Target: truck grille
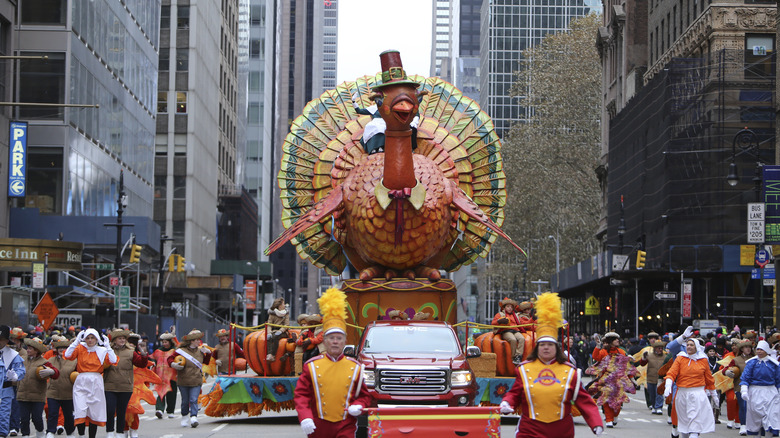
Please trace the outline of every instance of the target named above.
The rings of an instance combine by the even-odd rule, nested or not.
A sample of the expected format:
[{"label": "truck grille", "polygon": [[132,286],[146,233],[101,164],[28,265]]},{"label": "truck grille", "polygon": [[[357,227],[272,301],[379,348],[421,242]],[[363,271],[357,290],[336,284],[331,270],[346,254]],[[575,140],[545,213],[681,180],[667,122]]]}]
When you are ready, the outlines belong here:
[{"label": "truck grille", "polygon": [[382,393],[395,394],[419,395],[428,394],[443,394],[448,392],[449,387],[448,374],[448,370],[432,369],[425,370],[421,369],[379,369],[378,373],[377,390]]}]

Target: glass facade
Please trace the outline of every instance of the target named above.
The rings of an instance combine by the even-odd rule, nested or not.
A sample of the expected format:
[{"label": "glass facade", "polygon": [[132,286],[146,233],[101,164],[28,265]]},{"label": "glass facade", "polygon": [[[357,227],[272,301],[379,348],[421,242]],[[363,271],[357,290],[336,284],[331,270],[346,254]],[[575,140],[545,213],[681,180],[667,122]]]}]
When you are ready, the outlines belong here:
[{"label": "glass facade", "polygon": [[[27,42],[19,55],[48,56],[47,60],[29,60],[21,64],[15,98],[23,102],[79,104],[85,108],[19,108],[18,117],[29,121],[31,132],[37,132],[36,140],[28,144],[31,160],[29,186],[37,207],[46,214],[115,216],[119,170],[124,169],[125,191],[128,197],[127,215],[152,216],[153,143],[157,102],[157,53],[159,42],[160,0],[127,0],[120,2],[105,0],[78,1],[56,0],[27,0],[20,3],[19,39]],[[68,44],[60,42],[63,27],[70,31]]]},{"label": "glass facade", "polygon": [[526,118],[526,114],[530,109],[520,105],[518,99],[510,97],[510,89],[515,79],[515,72],[519,70],[522,59],[522,51],[540,41],[545,35],[568,29],[568,23],[574,18],[602,10],[600,4],[591,0],[534,0],[530,1],[510,0],[493,0],[483,6],[481,44],[480,48],[481,66],[480,104],[492,117],[499,136],[503,136],[513,124]]}]

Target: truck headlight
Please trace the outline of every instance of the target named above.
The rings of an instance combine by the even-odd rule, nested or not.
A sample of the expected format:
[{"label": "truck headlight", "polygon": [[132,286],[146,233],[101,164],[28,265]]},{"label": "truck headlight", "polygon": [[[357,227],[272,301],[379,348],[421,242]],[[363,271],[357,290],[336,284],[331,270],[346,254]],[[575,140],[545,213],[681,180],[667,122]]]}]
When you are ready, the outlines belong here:
[{"label": "truck headlight", "polygon": [[375,385],[375,374],[374,370],[367,370],[365,368],[362,372],[363,379],[367,387],[374,387]]},{"label": "truck headlight", "polygon": [[459,387],[468,386],[472,382],[473,378],[471,371],[453,371],[451,374],[451,387]]}]

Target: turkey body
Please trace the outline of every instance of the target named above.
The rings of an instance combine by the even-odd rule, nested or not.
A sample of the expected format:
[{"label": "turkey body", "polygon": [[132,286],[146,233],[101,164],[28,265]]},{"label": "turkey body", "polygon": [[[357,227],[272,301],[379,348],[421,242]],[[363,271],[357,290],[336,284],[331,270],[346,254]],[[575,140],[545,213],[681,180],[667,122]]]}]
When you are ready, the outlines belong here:
[{"label": "turkey body", "polygon": [[[454,240],[451,231],[457,212],[452,205],[453,192],[451,183],[441,172],[438,165],[425,156],[413,154],[414,172],[418,182],[426,188],[425,201],[418,211],[405,199],[392,200],[386,209],[382,209],[374,192],[382,177],[385,153],[378,153],[370,156],[354,168],[342,187],[344,202],[346,245],[354,249],[355,253],[368,265],[380,265],[391,269],[402,270],[424,265],[443,250],[448,250]],[[402,203],[403,232],[400,241],[396,242],[396,205],[398,201]]]}]

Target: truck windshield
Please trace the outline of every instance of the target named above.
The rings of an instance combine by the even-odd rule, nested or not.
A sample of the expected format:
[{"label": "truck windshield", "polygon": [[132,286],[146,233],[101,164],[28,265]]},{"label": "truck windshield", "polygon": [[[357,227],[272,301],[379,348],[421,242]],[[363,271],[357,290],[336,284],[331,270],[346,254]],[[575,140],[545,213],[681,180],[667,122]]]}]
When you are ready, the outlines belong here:
[{"label": "truck windshield", "polygon": [[382,354],[401,353],[405,355],[410,353],[421,354],[448,354],[454,356],[459,354],[459,347],[456,339],[451,329],[444,327],[412,326],[382,326],[371,328],[366,337],[363,349],[366,354]]}]

